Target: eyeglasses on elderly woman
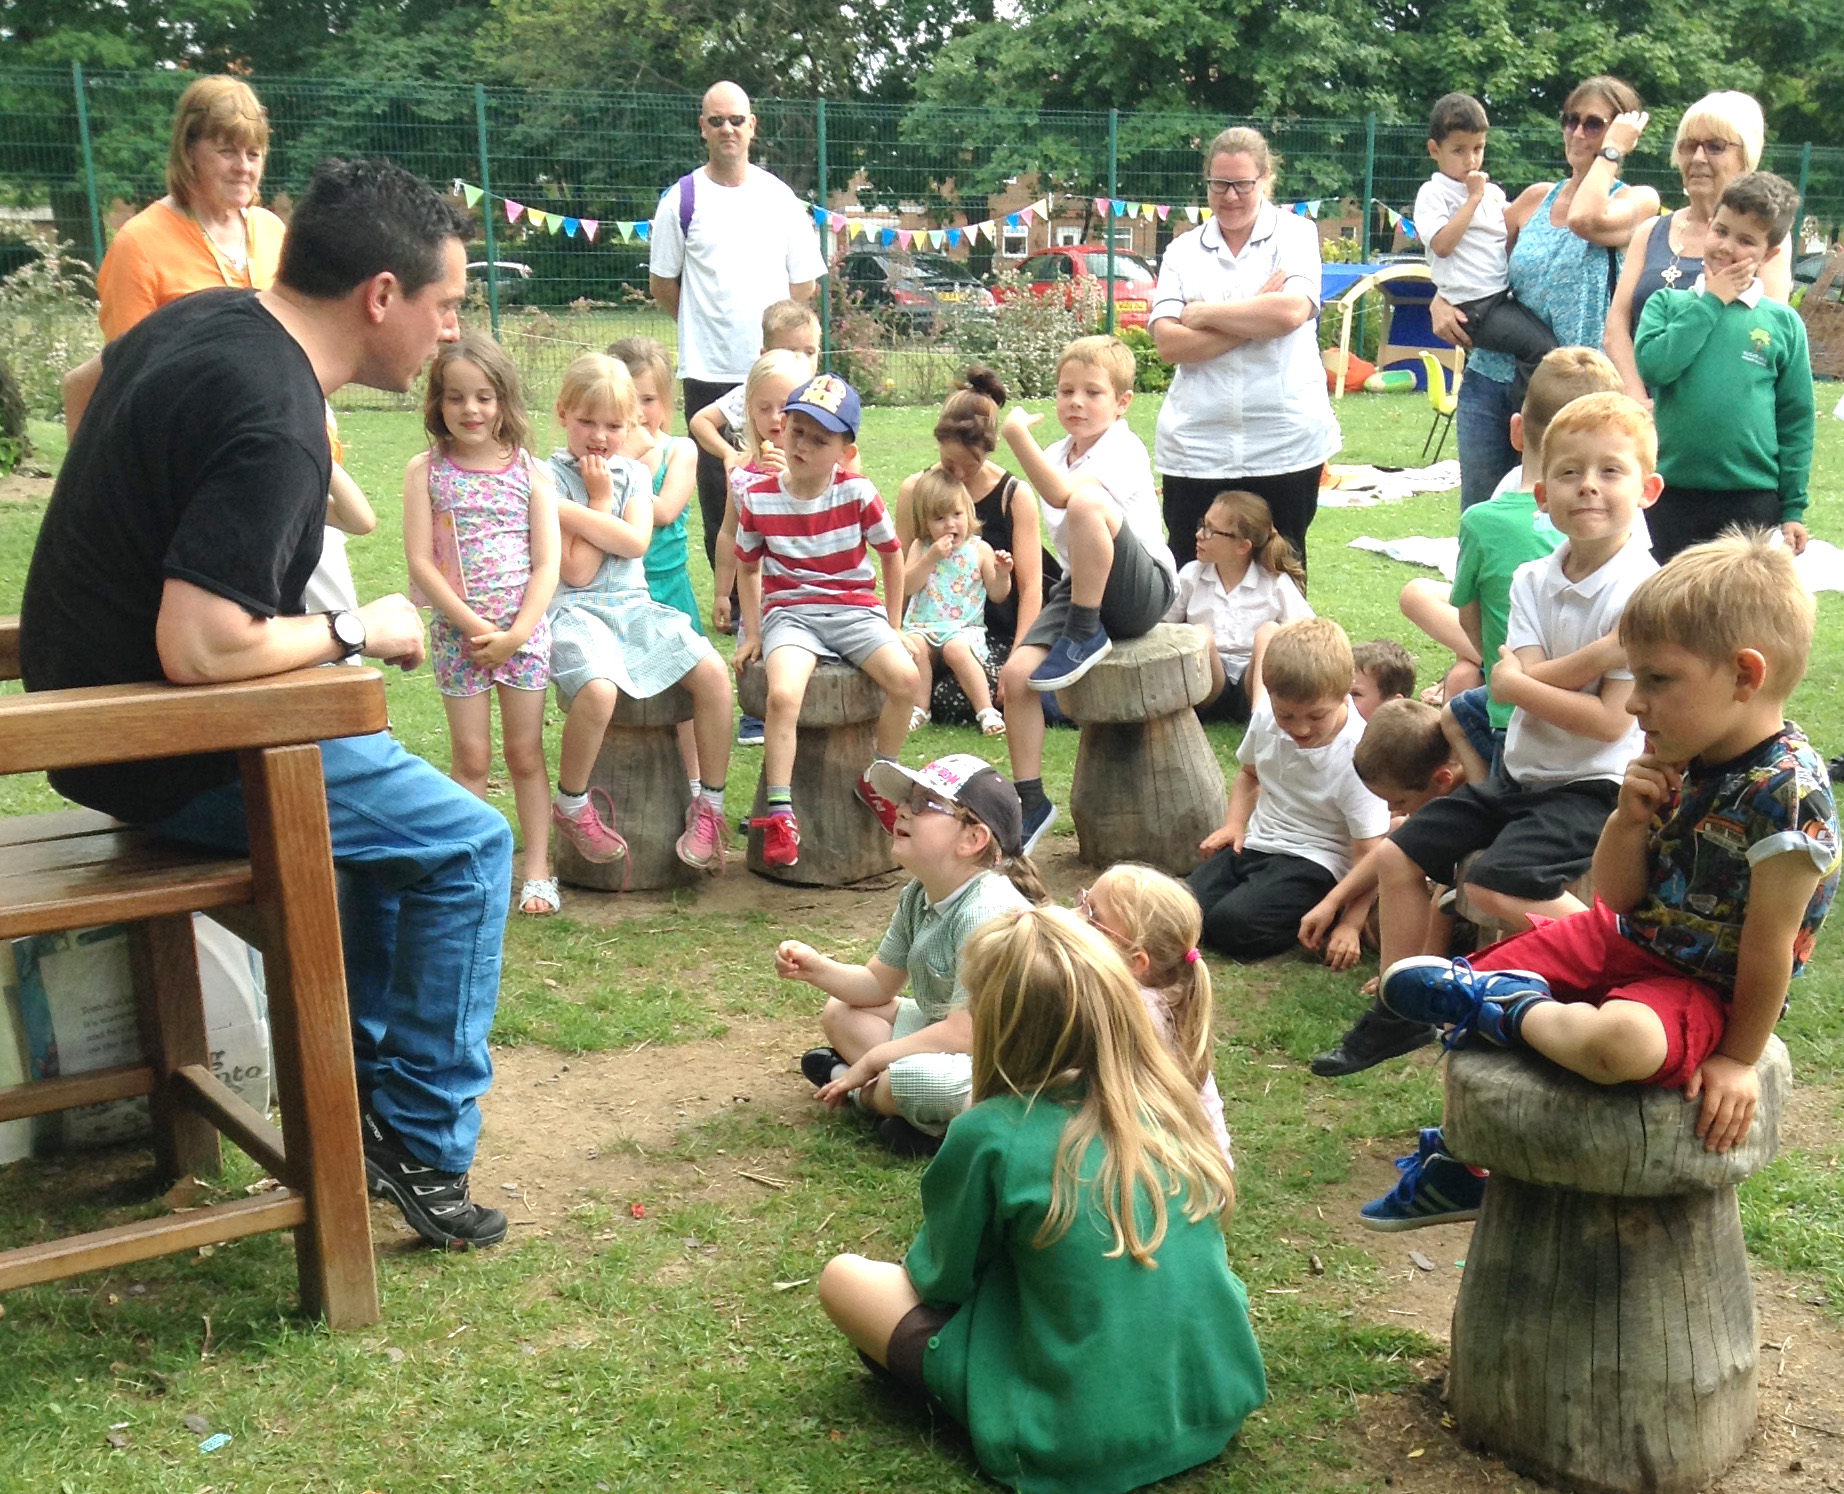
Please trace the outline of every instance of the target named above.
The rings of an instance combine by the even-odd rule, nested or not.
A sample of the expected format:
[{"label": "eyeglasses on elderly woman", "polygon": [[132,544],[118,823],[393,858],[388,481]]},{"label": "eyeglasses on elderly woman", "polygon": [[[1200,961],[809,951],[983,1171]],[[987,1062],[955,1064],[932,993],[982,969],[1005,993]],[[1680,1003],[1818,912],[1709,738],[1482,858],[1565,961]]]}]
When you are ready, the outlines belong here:
[{"label": "eyeglasses on elderly woman", "polygon": [[1740,149],[1736,142],[1713,138],[1687,138],[1677,141],[1676,152],[1687,160],[1693,158],[1700,150],[1708,161],[1720,160],[1731,149]]}]

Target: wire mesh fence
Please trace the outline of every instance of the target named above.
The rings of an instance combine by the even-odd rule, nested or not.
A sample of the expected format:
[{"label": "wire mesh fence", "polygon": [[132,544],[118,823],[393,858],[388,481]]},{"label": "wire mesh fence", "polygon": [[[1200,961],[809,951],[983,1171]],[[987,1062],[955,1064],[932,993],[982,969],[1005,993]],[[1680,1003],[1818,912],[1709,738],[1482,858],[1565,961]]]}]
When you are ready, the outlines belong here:
[{"label": "wire mesh fence", "polygon": [[[1105,307],[1107,246],[1114,247],[1116,300],[1131,296],[1134,258],[1146,266],[1202,212],[1201,147],[1230,123],[1260,127],[1280,162],[1275,198],[1317,218],[1329,257],[1355,259],[1419,249],[1404,221],[1429,170],[1423,126],[1366,119],[1229,120],[1204,114],[1083,112],[775,99],[759,101],[755,158],[816,209],[829,262],[824,319],[828,357],[860,379],[873,399],[937,399],[968,356],[991,352],[1015,312],[1002,284],[992,306],[992,277],[1021,269],[1025,280],[1094,278],[1103,295],[1069,293],[1069,316]],[[695,95],[495,88],[474,84],[270,78],[254,80],[272,120],[265,198],[282,214],[323,155],[386,156],[470,204],[479,230],[468,251],[476,293],[468,314],[496,331],[541,391],[576,353],[639,331],[673,344],[673,327],[647,297],[648,224],[665,189],[704,160]],[[95,265],[119,223],[161,195],[173,106],[190,77],[175,72],[88,72],[75,68],[0,69],[0,275],[61,240],[84,265]],[[1801,185],[1808,225],[1830,237],[1844,217],[1844,149],[1775,142],[1761,163]],[[877,288],[890,263],[932,254],[964,265],[966,301],[949,316],[880,302]],[[1557,175],[1561,140],[1554,129],[1493,130],[1487,163],[1497,181],[1515,184]],[[1674,116],[1658,118],[1623,174],[1657,187],[1669,205],[1683,200],[1669,145]],[[59,348],[78,349],[95,335],[73,325],[60,333]],[[1097,252],[1052,260],[1041,257],[1085,246]],[[1136,308],[1129,298],[1118,319],[1132,326]]]}]

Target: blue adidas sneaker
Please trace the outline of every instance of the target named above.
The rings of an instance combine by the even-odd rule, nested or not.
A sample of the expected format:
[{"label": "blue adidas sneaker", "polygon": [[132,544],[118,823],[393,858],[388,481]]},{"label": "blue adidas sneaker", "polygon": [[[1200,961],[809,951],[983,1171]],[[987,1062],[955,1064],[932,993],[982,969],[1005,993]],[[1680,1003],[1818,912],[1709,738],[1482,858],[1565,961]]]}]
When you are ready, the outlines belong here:
[{"label": "blue adidas sneaker", "polygon": [[1449,1049],[1460,1045],[1475,1033],[1501,1048],[1515,1045],[1525,1013],[1534,1002],[1554,1000],[1546,980],[1533,972],[1517,970],[1475,972],[1467,960],[1432,956],[1412,956],[1393,963],[1380,980],[1378,999],[1387,1009],[1408,1020],[1452,1027],[1444,1043]]},{"label": "blue adidas sneaker", "polygon": [[1439,1224],[1471,1221],[1478,1217],[1487,1179],[1445,1152],[1443,1132],[1438,1128],[1422,1129],[1417,1152],[1395,1162],[1402,1175],[1395,1187],[1381,1197],[1360,1207],[1360,1222],[1365,1228],[1385,1232],[1396,1232]]},{"label": "blue adidas sneaker", "polygon": [[1065,636],[1058,638],[1048,655],[1030,675],[1028,681],[1030,688],[1038,692],[1052,692],[1072,686],[1112,651],[1112,641],[1104,628],[1098,628],[1095,633],[1078,642]]}]

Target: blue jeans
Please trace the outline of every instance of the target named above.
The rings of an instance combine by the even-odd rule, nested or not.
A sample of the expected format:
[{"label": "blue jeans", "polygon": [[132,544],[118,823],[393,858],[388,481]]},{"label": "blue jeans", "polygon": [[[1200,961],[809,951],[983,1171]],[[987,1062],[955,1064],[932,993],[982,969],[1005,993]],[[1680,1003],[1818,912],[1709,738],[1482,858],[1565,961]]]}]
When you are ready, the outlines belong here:
[{"label": "blue jeans", "polygon": [[1474,749],[1489,767],[1494,767],[1502,755],[1507,729],[1493,727],[1489,713],[1489,687],[1483,685],[1463,692],[1451,698],[1448,703],[1456,722]]},{"label": "blue jeans", "polygon": [[1462,469],[1461,510],[1490,498],[1499,480],[1519,463],[1519,453],[1510,445],[1509,420],[1518,410],[1512,399],[1513,385],[1494,381],[1469,369],[1462,379],[1455,418],[1457,450]]},{"label": "blue jeans", "polygon": [[[512,835],[504,817],[383,733],[320,742],[333,857],[340,875],[341,927],[360,1097],[423,1162],[446,1172],[465,1172],[472,1164],[480,1127],[478,1099],[489,1087],[492,1072],[487,1043],[499,992],[502,946],[511,882]],[[217,849],[247,852],[248,842],[241,783],[205,791],[150,829],[172,838]]]}]

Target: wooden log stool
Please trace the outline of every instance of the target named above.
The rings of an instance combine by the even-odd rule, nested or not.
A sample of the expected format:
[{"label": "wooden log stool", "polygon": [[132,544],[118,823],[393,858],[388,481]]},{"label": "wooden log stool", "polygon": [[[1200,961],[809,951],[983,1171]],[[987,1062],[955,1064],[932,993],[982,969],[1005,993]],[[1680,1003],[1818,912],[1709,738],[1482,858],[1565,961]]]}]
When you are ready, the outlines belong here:
[{"label": "wooden log stool", "polygon": [[590,788],[603,788],[614,804],[618,829],[630,847],[625,862],[590,863],[563,836],[553,834],[553,855],[558,877],[570,885],[602,891],[645,890],[679,886],[700,880],[703,874],[679,860],[675,848],[691,802],[689,783],[677,743],[677,726],[693,716],[690,693],[676,684],[645,700],[621,695],[589,779]]},{"label": "wooden log stool", "polygon": [[1193,707],[1209,696],[1209,634],[1189,624],[1161,624],[1142,637],[1116,643],[1106,658],[1057,696],[1061,709],[1081,727],[1070,805],[1083,863],[1100,866],[1123,860],[1146,862],[1180,877],[1200,862],[1199,842],[1222,824],[1228,807],[1222,772]]},{"label": "wooden log stool", "polygon": [[[801,837],[798,862],[790,867],[770,867],[762,859],[763,831],[749,830],[747,864],[752,871],[778,881],[806,886],[841,886],[892,870],[891,841],[874,814],[855,797],[855,785],[875,757],[875,722],[885,705],[885,691],[860,670],[849,665],[822,661],[809,680],[797,723],[797,751],[790,788]],[[767,719],[766,671],[759,660],[747,666],[739,684],[739,703],[744,713]],[[755,792],[751,818],[767,815],[767,782],[765,769]]]},{"label": "wooden log stool", "polygon": [[1771,1160],[1778,1149],[1778,1120],[1792,1079],[1786,1049],[1772,1037],[1759,1064],[1761,1103],[1744,1143],[1723,1155],[1707,1152],[1694,1132],[1701,1108],[1677,1091],[1638,1085],[1598,1086],[1533,1054],[1467,1047],[1448,1060],[1444,1135],[1451,1155],[1492,1172],[1470,1247],[1453,1320],[1449,1402],[1461,1437],[1501,1453],[1513,1466],[1571,1490],[1669,1494],[1705,1488],[1742,1452],[1756,1425],[1756,1334],[1753,1296],[1735,1192],[1737,1184]]}]

